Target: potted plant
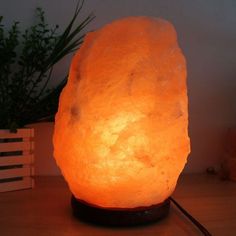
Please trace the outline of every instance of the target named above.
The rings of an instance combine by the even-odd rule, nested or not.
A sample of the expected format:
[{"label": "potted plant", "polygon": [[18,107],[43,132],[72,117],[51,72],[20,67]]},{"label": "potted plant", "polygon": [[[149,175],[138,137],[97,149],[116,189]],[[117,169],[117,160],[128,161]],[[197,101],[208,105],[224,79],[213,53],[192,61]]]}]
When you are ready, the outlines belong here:
[{"label": "potted plant", "polygon": [[21,188],[32,187],[33,183],[30,178],[33,174],[32,168],[33,158],[33,146],[32,139],[34,135],[34,129],[24,128],[27,124],[38,122],[44,120],[52,120],[57,110],[59,95],[67,80],[67,74],[54,88],[49,88],[48,85],[51,79],[54,65],[59,62],[62,58],[78,49],[84,37],[82,30],[94,19],[94,15],[90,14],[78,24],[77,20],[83,6],[84,0],[78,2],[73,16],[66,28],[62,33],[58,33],[58,25],[51,27],[46,23],[44,11],[40,8],[36,8],[36,23],[21,33],[19,27],[19,22],[15,22],[7,32],[4,28],[2,15],[0,18],[0,192],[10,190]]}]

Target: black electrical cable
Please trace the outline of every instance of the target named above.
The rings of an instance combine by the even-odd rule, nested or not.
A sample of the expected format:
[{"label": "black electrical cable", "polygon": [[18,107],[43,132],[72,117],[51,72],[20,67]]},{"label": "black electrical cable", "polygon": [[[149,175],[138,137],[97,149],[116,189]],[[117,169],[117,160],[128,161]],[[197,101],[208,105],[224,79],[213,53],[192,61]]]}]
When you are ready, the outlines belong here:
[{"label": "black electrical cable", "polygon": [[194,224],[195,224],[196,227],[202,232],[204,236],[212,236],[208,230],[198,221],[191,215],[175,200],[171,197],[170,198],[171,202],[175,205],[176,205],[179,210]]}]

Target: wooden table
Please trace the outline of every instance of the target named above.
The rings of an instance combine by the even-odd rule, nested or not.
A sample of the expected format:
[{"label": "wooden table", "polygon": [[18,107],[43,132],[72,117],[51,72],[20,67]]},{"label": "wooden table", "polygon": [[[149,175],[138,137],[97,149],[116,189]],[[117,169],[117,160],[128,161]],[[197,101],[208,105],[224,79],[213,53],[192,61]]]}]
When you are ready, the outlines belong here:
[{"label": "wooden table", "polygon": [[[26,190],[4,193],[0,193],[0,236],[7,236],[29,235],[34,236],[40,235],[65,236],[71,236],[75,235],[80,236],[87,236],[130,235],[128,236],[153,235],[165,236],[174,235],[180,236],[189,235],[203,235],[182,214],[172,204],[169,216],[165,219],[151,225],[128,228],[109,228],[96,226],[84,223],[73,217],[70,206],[70,193],[62,177],[38,177],[36,180],[36,187],[31,190]],[[217,176],[193,174],[195,175],[183,175],[180,179],[173,197],[186,209],[194,216],[215,236],[223,236],[236,235],[236,183],[228,181],[221,181]]]}]

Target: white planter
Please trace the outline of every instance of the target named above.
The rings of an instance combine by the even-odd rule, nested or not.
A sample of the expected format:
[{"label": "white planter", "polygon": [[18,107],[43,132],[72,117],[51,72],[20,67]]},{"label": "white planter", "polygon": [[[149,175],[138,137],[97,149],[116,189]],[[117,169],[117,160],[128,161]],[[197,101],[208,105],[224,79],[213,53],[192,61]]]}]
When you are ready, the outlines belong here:
[{"label": "white planter", "polygon": [[33,168],[34,158],[33,153],[34,147],[34,143],[33,139],[34,135],[34,129],[30,128],[26,128],[22,129],[18,129],[16,133],[12,133],[8,130],[0,130],[0,192],[12,191],[22,189],[33,188],[34,184],[34,178],[33,180],[34,172],[34,166]]}]

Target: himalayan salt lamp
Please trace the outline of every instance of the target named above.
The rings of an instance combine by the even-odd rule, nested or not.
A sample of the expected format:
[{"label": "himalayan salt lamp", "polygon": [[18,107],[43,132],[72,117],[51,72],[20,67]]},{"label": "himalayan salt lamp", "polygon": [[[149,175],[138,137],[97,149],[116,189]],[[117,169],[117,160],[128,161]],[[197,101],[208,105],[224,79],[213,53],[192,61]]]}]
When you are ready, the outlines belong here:
[{"label": "himalayan salt lamp", "polygon": [[121,225],[149,222],[162,217],[168,213],[169,203],[168,198],[174,191],[178,177],[186,162],[190,149],[188,133],[188,120],[186,78],[186,64],[185,59],[178,45],[176,33],[174,27],[167,20],[145,17],[127,17],[113,22],[86,36],[83,44],[73,58],[67,84],[61,94],[58,111],[55,122],[54,143],[54,156],[73,194],[72,203],[74,210],[81,218],[95,222],[108,224]]}]

